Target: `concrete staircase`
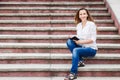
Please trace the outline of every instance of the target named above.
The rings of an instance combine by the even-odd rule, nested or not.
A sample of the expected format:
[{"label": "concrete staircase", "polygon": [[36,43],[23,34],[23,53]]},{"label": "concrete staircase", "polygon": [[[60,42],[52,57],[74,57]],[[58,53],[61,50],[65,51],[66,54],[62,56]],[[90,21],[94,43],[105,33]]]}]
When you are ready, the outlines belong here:
[{"label": "concrete staircase", "polygon": [[[0,76],[2,76],[1,80],[8,80],[8,78],[12,80],[24,80],[28,79],[43,80],[61,80],[68,73],[71,66],[71,55],[65,44],[67,39],[67,36],[70,35],[75,34],[75,31],[74,16],[77,10],[82,7],[86,7],[90,12],[94,18],[96,23],[98,27],[97,43],[99,49],[95,58],[89,58],[85,59],[85,62],[86,66],[81,68],[79,68],[79,76],[78,80],[80,79],[85,80],[89,79],[92,80],[98,80],[98,78],[101,80],[116,80],[120,79],[120,35],[118,35],[118,31],[114,24],[114,22],[111,18],[111,16],[107,9],[103,0],[91,0],[89,3],[89,0],[65,0],[67,1],[61,0],[26,0],[1,0],[0,5],[0,60]],[[24,77],[25,78],[20,78],[20,77]]]}]

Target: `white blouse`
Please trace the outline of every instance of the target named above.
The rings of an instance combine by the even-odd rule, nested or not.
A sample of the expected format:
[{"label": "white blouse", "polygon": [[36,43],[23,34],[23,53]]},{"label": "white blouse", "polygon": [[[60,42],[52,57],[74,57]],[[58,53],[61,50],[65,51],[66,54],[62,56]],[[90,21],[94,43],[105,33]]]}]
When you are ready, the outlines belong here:
[{"label": "white blouse", "polygon": [[76,30],[77,28],[77,37],[82,40],[86,40],[89,39],[93,40],[93,43],[87,44],[83,44],[84,47],[90,47],[97,50],[98,48],[97,49],[96,38],[97,33],[96,30],[96,26],[94,22],[88,21],[87,22],[84,28],[82,28],[82,23],[80,23],[78,24]]}]

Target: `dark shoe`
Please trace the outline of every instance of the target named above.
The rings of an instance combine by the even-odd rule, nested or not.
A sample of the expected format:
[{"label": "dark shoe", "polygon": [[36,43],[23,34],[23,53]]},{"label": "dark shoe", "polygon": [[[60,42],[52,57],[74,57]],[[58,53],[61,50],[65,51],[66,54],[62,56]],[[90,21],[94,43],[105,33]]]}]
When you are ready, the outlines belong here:
[{"label": "dark shoe", "polygon": [[78,64],[78,67],[84,67],[85,65],[81,60]]},{"label": "dark shoe", "polygon": [[67,76],[66,76],[64,80],[72,80],[77,79],[77,75],[71,73]]}]

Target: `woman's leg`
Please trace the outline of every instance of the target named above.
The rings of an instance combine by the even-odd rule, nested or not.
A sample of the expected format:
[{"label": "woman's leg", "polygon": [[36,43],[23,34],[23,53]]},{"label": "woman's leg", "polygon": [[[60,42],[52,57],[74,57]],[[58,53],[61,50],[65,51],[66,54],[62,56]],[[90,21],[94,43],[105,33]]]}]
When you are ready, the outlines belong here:
[{"label": "woman's leg", "polygon": [[77,47],[77,46],[73,40],[69,39],[68,39],[66,43],[68,48],[71,52],[72,53],[74,48]]},{"label": "woman's leg", "polygon": [[[73,49],[77,47],[81,48],[83,46],[81,45],[76,45],[74,41],[70,39],[68,39],[66,43],[67,45],[67,46],[73,55]],[[82,56],[79,60],[79,62],[78,66],[81,67],[85,66],[83,62]]]},{"label": "woman's leg", "polygon": [[72,62],[71,73],[77,74],[78,69],[77,71],[78,68],[78,65],[79,59],[82,59],[82,57],[94,57],[96,53],[96,50],[95,50],[91,48],[74,48],[73,51],[72,58]]}]

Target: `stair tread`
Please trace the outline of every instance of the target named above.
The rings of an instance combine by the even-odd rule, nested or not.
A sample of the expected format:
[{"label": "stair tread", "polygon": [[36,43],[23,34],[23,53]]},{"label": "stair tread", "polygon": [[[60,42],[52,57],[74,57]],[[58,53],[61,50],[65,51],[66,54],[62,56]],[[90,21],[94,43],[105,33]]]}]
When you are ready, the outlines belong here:
[{"label": "stair tread", "polygon": [[[89,58],[92,59],[120,59],[120,54],[118,53],[114,54],[114,53],[109,54],[105,53],[103,54],[99,53],[98,52],[94,58]],[[52,53],[51,55],[51,59],[71,59],[72,54],[65,54],[64,52],[64,55],[59,53],[55,54]]]},{"label": "stair tread", "polygon": [[[67,48],[66,44],[64,43],[0,43],[0,48],[55,48],[53,49],[60,48]],[[98,48],[104,48],[108,49],[106,48],[116,49],[120,49],[120,44],[116,43],[117,44],[113,43],[115,44],[111,43],[100,43],[102,44],[97,44]]]},{"label": "stair tread", "polygon": [[[0,23],[53,23],[51,24],[58,23],[74,23],[74,20],[0,20]],[[113,23],[113,22],[112,18],[111,20],[95,20],[95,22],[104,23]]]},{"label": "stair tread", "polygon": [[[18,9],[16,10],[57,10],[55,9],[60,10],[78,10],[78,8],[72,8],[68,7],[70,8],[66,7],[0,7],[0,10],[7,9],[14,10]],[[107,10],[107,8],[87,8],[85,9],[92,10]]]},{"label": "stair tread", "polygon": [[[56,53],[58,54],[52,53],[53,54],[49,53],[44,53],[46,54],[42,53],[34,53],[36,54],[32,53],[26,53],[28,54],[22,53],[3,53],[5,54],[0,54],[0,59],[71,59],[71,57],[72,55],[68,53],[64,53],[64,56],[63,53]],[[100,54],[102,53],[97,53],[95,57],[93,58],[89,58],[92,59],[120,59],[120,54],[118,53],[114,53],[116,54],[112,53],[107,54],[109,53]]]},{"label": "stair tread", "polygon": [[[68,37],[68,35],[26,35],[22,34],[24,35],[0,35],[0,39],[67,39]],[[111,39],[115,40],[116,39],[120,39],[120,35],[97,35],[97,39]]]},{"label": "stair tread", "polygon": [[[62,80],[66,77],[0,77],[0,80]],[[119,80],[120,78],[120,77],[79,77],[75,80],[89,80],[87,79],[92,80]]]},{"label": "stair tread", "polygon": [[[49,30],[53,31],[54,30],[59,31],[57,30],[62,31],[68,30],[66,31],[71,30],[69,31],[74,30],[75,32],[76,28],[77,27],[0,27],[0,30],[14,30],[18,31],[16,30],[21,31],[33,31],[31,30],[35,31],[34,30],[38,31],[42,30],[43,31],[47,30],[45,31]],[[105,27],[100,26],[102,27],[98,27],[96,28],[100,31],[117,31],[117,27],[112,26],[108,27],[103,26]]]},{"label": "stair tread", "polygon": [[[69,71],[69,70],[71,66],[71,64],[0,64],[0,71]],[[88,64],[84,67],[82,67],[77,70],[81,71],[120,71],[120,64]]]},{"label": "stair tread", "polygon": [[86,4],[90,5],[93,4],[91,5],[100,4],[104,4],[104,2],[97,1],[95,2],[67,2],[63,1],[65,2],[58,2],[60,3],[56,2],[46,2],[48,3],[44,2],[38,2],[40,3],[36,2],[1,2],[0,4],[9,4],[22,5],[29,5],[27,4],[32,5],[32,4],[39,5],[82,5]]},{"label": "stair tread", "polygon": [[[8,13],[10,14],[6,13],[0,13],[0,16],[13,16],[11,17],[15,16],[13,17],[20,16],[74,16],[76,14],[72,13],[60,13],[62,14],[56,13],[43,13],[45,14],[41,13]],[[100,14],[96,13],[91,13],[92,16],[110,16],[110,14],[108,13],[98,13]]]}]

